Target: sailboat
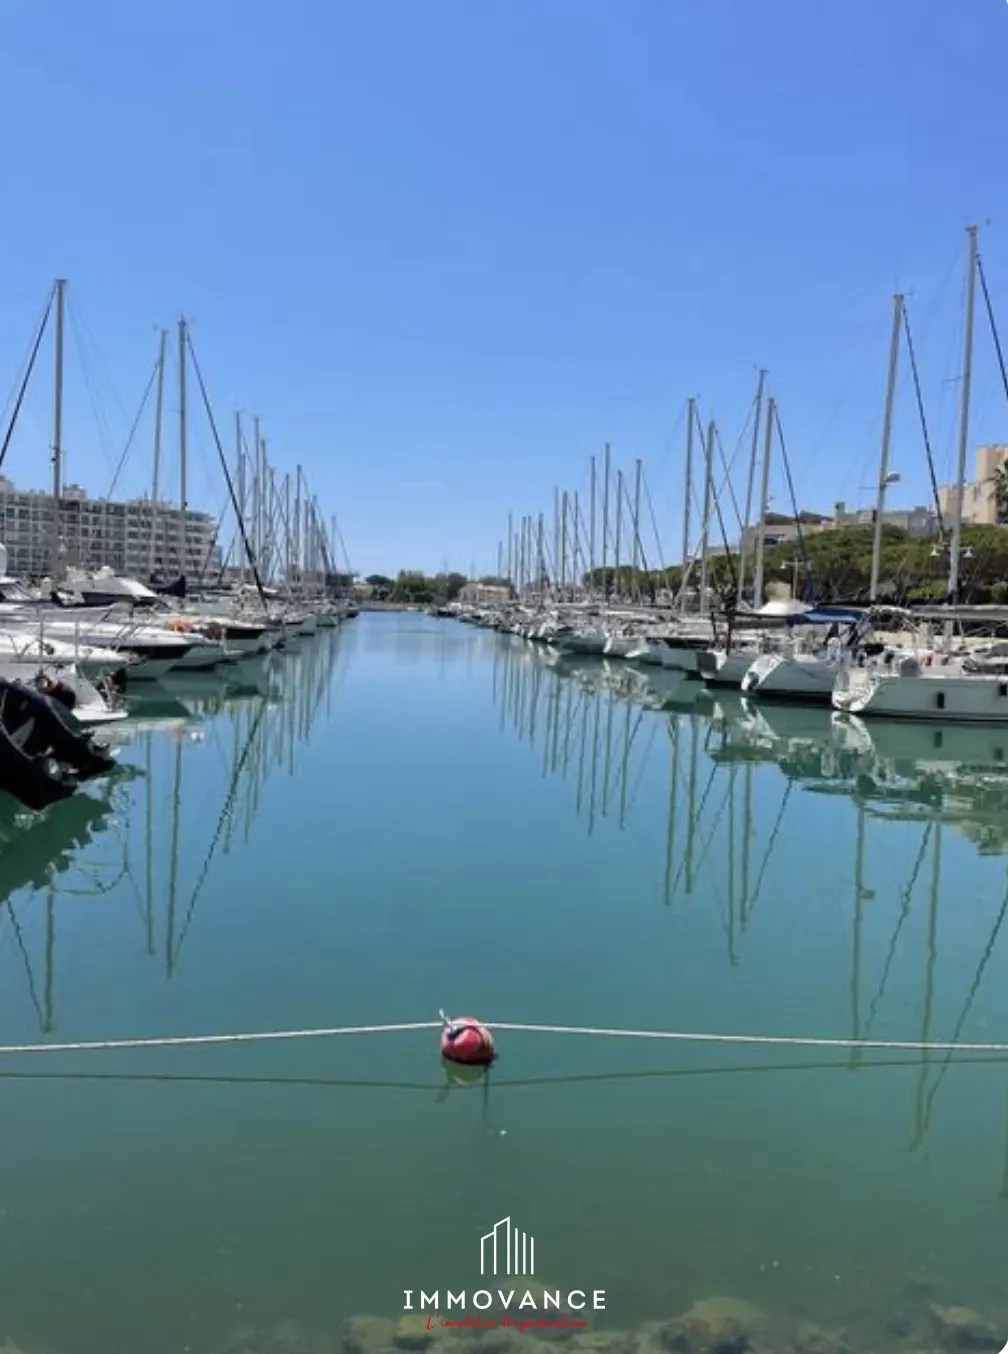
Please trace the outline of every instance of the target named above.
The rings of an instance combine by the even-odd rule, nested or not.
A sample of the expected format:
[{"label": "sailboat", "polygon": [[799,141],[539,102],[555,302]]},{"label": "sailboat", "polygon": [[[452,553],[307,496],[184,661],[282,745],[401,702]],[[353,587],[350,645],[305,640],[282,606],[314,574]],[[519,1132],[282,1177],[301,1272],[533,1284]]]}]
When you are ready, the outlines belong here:
[{"label": "sailboat", "polygon": [[968,446],[976,284],[980,268],[976,226],[968,227],[968,260],[965,339],[956,487],[950,547],[948,591],[953,606],[949,608],[944,651],[905,655],[888,665],[862,669],[854,668],[840,674],[831,701],[837,710],[850,714],[947,722],[1008,723],[1008,677],[973,669],[968,656],[951,652],[951,631],[958,591],[961,546],[963,491]]}]

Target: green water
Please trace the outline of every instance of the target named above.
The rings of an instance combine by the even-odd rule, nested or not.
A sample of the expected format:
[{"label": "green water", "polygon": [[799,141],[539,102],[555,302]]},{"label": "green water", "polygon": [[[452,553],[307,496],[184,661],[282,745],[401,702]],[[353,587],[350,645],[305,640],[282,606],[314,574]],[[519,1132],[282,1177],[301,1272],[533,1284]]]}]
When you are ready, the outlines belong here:
[{"label": "green water", "polygon": [[[0,823],[0,1017],[3,1043],[435,1020],[439,1009],[504,1021],[909,1040],[1007,1041],[1008,733],[833,725],[828,712],[746,708],[740,697],[712,703],[696,685],[663,689],[667,710],[643,708],[644,676],[600,663],[550,667],[529,644],[423,616],[367,615],[305,643],[244,694],[203,678],[137,701],[120,760],[134,770],[27,827],[9,814]],[[1008,1328],[1008,1061],[907,1053],[687,1045],[503,1032],[488,1087],[447,1086],[432,1032],[281,1043],[0,1059],[4,1156],[0,1180],[0,1330],[30,1353],[220,1354],[238,1327],[273,1328],[334,1335],[349,1314],[402,1315],[404,1289],[480,1289],[479,1239],[506,1215],[535,1238],[536,1283],[606,1292],[592,1326],[632,1327],[718,1293],[850,1331],[875,1350],[896,1342],[892,1318],[914,1300],[969,1304]]]}]

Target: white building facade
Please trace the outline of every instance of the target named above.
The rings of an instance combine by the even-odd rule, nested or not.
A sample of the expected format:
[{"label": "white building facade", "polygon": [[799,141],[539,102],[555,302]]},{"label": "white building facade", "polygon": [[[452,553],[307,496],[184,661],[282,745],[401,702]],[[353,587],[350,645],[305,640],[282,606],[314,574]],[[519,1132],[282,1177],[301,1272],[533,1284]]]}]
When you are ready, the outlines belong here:
[{"label": "white building facade", "polygon": [[[81,486],[67,484],[59,503],[59,550],[61,567],[95,568],[109,566],[114,572],[145,580],[152,571],[175,577],[184,572],[188,578],[213,577],[221,568],[221,553],[216,537],[216,521],[208,514],[188,510],[185,522],[185,560],[182,564],[182,513],[178,507],[145,499],[121,501],[89,498]],[[0,476],[0,541],[7,547],[9,571],[15,575],[41,579],[52,572],[55,512],[53,495],[41,491],[17,489],[7,478]],[[157,541],[152,552],[152,536]]]},{"label": "white building facade", "polygon": [[[987,444],[976,450],[976,479],[963,483],[962,518],[966,524],[1008,526],[1008,507],[999,496],[999,481],[1008,462],[1008,444]],[[955,509],[955,486],[942,486],[939,490],[939,498],[944,516],[949,519]]]}]

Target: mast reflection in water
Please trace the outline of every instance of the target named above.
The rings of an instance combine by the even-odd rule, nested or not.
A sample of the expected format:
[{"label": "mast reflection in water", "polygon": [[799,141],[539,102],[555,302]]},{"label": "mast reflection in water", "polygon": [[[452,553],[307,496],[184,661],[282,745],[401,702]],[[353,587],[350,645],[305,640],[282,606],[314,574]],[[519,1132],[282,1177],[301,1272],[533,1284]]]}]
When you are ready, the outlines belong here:
[{"label": "mast reflection in water", "polygon": [[[170,675],[154,689],[131,697],[129,721],[110,727],[105,736],[119,747],[119,773],[87,785],[77,794],[40,814],[27,813],[6,796],[0,798],[0,935],[8,925],[14,945],[0,946],[0,974],[7,991],[19,984],[26,996],[36,1031],[57,1033],[56,977],[60,958],[59,929],[71,930],[104,899],[129,908],[146,954],[173,978],[218,861],[249,843],[270,777],[295,774],[299,750],[309,742],[316,721],[327,716],[333,696],[338,641],[328,635],[277,663],[240,665],[240,672]],[[19,1029],[17,1011],[5,1011],[7,1035]]]},{"label": "mast reflection in water", "polygon": [[[557,776],[570,786],[574,808],[589,835],[604,827],[624,832],[660,756],[666,761],[665,827],[657,892],[664,905],[688,901],[697,894],[699,878],[721,907],[726,958],[732,966],[742,963],[744,937],[764,892],[768,872],[788,817],[801,814],[802,795],[831,796],[850,806],[849,999],[851,1040],[914,1036],[920,1043],[960,1041],[999,945],[1008,911],[1008,876],[979,940],[969,980],[955,1001],[953,1018],[936,1028],[934,1014],[942,889],[943,834],[952,830],[984,856],[1008,855],[1008,729],[863,721],[820,708],[756,703],[733,693],[713,696],[697,681],[683,681],[656,693],[647,673],[616,661],[563,658],[511,639],[501,642],[495,661],[493,689],[501,728],[512,731],[534,751],[542,777]],[[879,1019],[915,906],[924,907],[926,936],[918,1032],[879,1033]],[[931,1128],[936,1098],[951,1064],[964,1056],[919,1054],[909,1145],[921,1149]],[[866,857],[871,828],[881,834],[876,847],[883,854],[913,836],[912,858],[894,897],[879,898],[868,880]],[[882,956],[871,981],[865,976],[864,927],[867,907],[880,905],[894,909]],[[848,1067],[879,1066],[878,1057],[852,1046]],[[1008,1198],[1008,1115],[999,1192]],[[811,901],[816,893],[814,855],[808,863]],[[899,834],[900,842],[886,842],[885,833]]]}]

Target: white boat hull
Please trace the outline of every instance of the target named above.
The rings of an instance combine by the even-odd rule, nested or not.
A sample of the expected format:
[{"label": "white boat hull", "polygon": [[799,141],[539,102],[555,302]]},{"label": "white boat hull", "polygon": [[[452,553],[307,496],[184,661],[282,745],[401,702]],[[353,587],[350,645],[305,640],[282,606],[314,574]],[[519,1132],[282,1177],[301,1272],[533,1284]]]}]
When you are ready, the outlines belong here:
[{"label": "white boat hull", "polygon": [[702,650],[684,646],[678,646],[664,645],[661,651],[661,667],[689,674],[697,674],[699,670],[699,657]]},{"label": "white boat hull", "polygon": [[567,652],[585,655],[599,655],[603,653],[606,640],[602,633],[588,632],[566,636],[558,643],[557,647]]},{"label": "white boat hull", "polygon": [[225,659],[225,654],[222,646],[215,643],[194,644],[192,648],[174,663],[175,667],[182,670],[207,670],[216,666]]},{"label": "white boat hull", "polygon": [[698,662],[699,674],[706,685],[737,689],[740,688],[745,677],[758,655],[750,651],[723,651],[711,650],[699,655]]},{"label": "white boat hull", "polygon": [[[129,654],[124,654],[122,667],[129,682],[142,681],[156,681],[163,677],[177,665],[173,659],[152,659],[145,658],[130,662]],[[85,660],[80,664],[83,670],[87,671],[87,664]]]},{"label": "white boat hull", "polygon": [[832,698],[833,708],[849,714],[946,723],[955,722],[1008,725],[1008,677],[975,675],[933,668],[923,670],[917,675],[860,670],[854,670],[836,685]]},{"label": "white boat hull", "polygon": [[645,640],[636,642],[634,647],[626,654],[627,660],[651,666],[661,666],[661,652],[659,647],[650,641]]},{"label": "white boat hull", "polygon": [[602,651],[604,656],[614,658],[626,658],[629,654],[639,643],[638,639],[633,636],[610,635],[606,640]]},{"label": "white boat hull", "polygon": [[835,684],[844,667],[842,661],[810,655],[761,655],[753,661],[741,682],[741,689],[748,696],[758,698],[773,698],[810,701],[826,705],[831,704]]}]

